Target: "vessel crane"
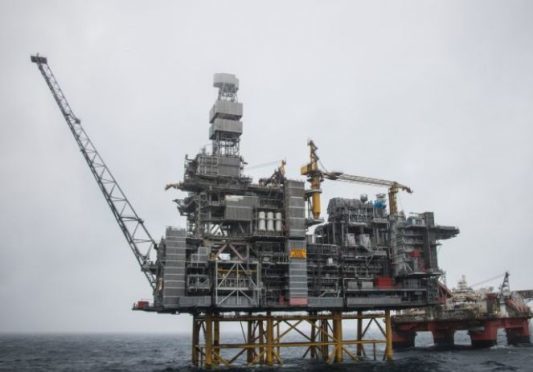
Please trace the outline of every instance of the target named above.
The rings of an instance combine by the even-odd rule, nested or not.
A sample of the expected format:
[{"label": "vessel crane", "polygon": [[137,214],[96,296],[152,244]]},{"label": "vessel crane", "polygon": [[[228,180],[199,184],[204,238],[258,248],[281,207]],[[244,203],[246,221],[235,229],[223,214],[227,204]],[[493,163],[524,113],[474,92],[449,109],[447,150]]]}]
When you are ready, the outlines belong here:
[{"label": "vessel crane", "polygon": [[509,282],[509,276],[510,276],[509,272],[505,272],[503,281],[499,288],[499,294],[500,300],[502,300],[508,298],[511,294]]},{"label": "vessel crane", "polygon": [[311,211],[315,220],[319,220],[321,211],[320,202],[320,195],[321,191],[320,186],[324,179],[337,180],[354,183],[381,186],[388,187],[389,209],[390,214],[394,215],[398,213],[397,200],[397,193],[400,191],[412,192],[411,188],[395,181],[384,180],[382,179],[359,176],[347,174],[343,172],[328,172],[321,163],[317,153],[318,148],[312,140],[308,140],[308,144],[310,151],[310,162],[301,168],[301,174],[307,176],[311,186],[310,195],[311,193]]},{"label": "vessel crane", "polygon": [[490,278],[480,281],[470,285],[471,288],[474,288],[490,282],[494,281],[494,280],[502,278],[507,275],[507,271],[503,273],[499,274]]},{"label": "vessel crane", "polygon": [[79,118],[75,115],[66,98],[48,63],[46,58],[37,54],[31,57],[31,61],[37,65],[51,92],[90,169],[113,214],[127,241],[129,246],[148,281],[151,287],[155,290],[156,278],[156,266],[150,258],[150,253],[157,249],[157,245],[145,226],[143,220],[138,215],[102,158],[83,127]]}]

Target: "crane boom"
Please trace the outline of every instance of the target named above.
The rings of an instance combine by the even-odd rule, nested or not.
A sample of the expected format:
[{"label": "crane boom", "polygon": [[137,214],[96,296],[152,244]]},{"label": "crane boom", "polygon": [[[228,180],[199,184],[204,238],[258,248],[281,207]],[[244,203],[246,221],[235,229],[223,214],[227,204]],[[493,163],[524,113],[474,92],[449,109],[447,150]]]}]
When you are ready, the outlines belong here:
[{"label": "crane boom", "polygon": [[410,192],[410,188],[404,185],[402,185],[394,181],[391,181],[374,178],[352,175],[341,173],[325,173],[325,178],[333,180],[337,180],[372,185],[378,185],[389,187],[393,186],[406,191]]},{"label": "crane boom", "polygon": [[329,172],[324,169],[320,162],[316,151],[318,148],[312,140],[308,140],[308,145],[310,149],[310,162],[301,168],[301,174],[307,176],[308,180],[311,184],[311,208],[314,219],[318,219],[321,211],[320,202],[320,195],[321,191],[320,186],[321,182],[325,179],[334,180],[380,186],[384,186],[388,187],[389,205],[389,211],[392,216],[398,213],[397,199],[396,194],[401,190],[412,194],[412,191],[409,187],[394,181],[380,179],[346,174],[342,172]]},{"label": "crane boom", "polygon": [[490,278],[488,278],[479,282],[477,282],[473,284],[470,285],[471,288],[477,287],[484,284],[488,283],[497,279],[499,279],[503,277],[508,273],[506,272],[505,272]]},{"label": "crane boom", "polygon": [[46,58],[38,55],[31,56],[31,62],[36,63],[50,90],[86,161],[91,171],[132,251],[151,287],[155,290],[155,266],[150,259],[152,249],[156,250],[157,246],[144,224],[143,220],[139,217],[97,150],[81,124],[79,118],[75,115],[49,66]]}]

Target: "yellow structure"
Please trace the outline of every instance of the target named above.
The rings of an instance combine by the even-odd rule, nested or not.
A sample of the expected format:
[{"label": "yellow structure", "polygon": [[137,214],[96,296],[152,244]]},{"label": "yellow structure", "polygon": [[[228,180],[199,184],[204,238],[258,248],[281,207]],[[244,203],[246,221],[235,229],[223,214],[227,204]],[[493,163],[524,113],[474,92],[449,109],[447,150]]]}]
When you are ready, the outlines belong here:
[{"label": "yellow structure", "polygon": [[301,167],[301,175],[306,175],[311,186],[310,194],[311,200],[311,210],[313,218],[317,221],[320,217],[321,209],[321,199],[320,201],[321,188],[320,187],[323,180],[323,172],[319,168],[318,163],[319,159],[316,151],[318,148],[311,139],[310,141],[309,139],[308,144],[310,151],[310,161],[306,166]]},{"label": "yellow structure", "polygon": [[[291,314],[274,315],[270,313],[241,315],[200,314],[194,316],[193,323],[192,364],[196,367],[208,368],[239,365],[264,365],[268,366],[283,365],[283,350],[291,347],[291,358],[297,357],[298,349],[301,353],[301,357],[321,360],[327,363],[340,363],[345,359],[358,360],[372,357],[375,361],[380,354],[384,360],[392,360],[393,353],[390,315],[389,311],[365,314],[361,312],[347,313],[334,311],[325,313]],[[236,322],[240,323],[243,335],[243,342],[221,342],[221,328],[223,323]],[[368,331],[374,323],[383,336],[382,340],[367,338]],[[379,351],[377,345],[384,344],[384,351]],[[347,338],[346,335],[354,333],[355,338]]]},{"label": "yellow structure", "polygon": [[334,180],[371,185],[388,187],[389,210],[389,214],[394,215],[398,214],[397,193],[400,191],[413,192],[410,188],[395,181],[385,180],[374,178],[352,175],[341,172],[329,172],[319,167],[319,158],[316,152],[318,148],[312,140],[308,140],[308,145],[310,149],[310,162],[301,168],[301,174],[307,176],[311,186],[310,194],[311,198],[311,211],[314,219],[319,220],[321,211],[320,200],[321,189],[320,186],[324,179]]},{"label": "yellow structure", "polygon": [[405,186],[399,184],[395,182],[393,182],[393,184],[389,187],[388,191],[389,207],[389,213],[392,215],[396,215],[398,212],[397,195],[398,191],[402,190],[403,191],[407,191],[408,193],[412,193],[411,189]]}]

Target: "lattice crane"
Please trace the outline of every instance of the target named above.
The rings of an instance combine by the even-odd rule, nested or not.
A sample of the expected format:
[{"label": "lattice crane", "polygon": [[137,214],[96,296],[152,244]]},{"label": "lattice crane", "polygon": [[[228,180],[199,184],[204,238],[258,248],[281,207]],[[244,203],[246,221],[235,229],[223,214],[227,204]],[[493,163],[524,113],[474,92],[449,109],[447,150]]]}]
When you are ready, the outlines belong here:
[{"label": "lattice crane", "polygon": [[146,228],[143,221],[137,214],[121,188],[100,155],[83,127],[79,118],[75,115],[49,66],[46,58],[38,55],[31,56],[31,61],[37,65],[51,92],[90,169],[130,247],[135,257],[153,290],[156,284],[155,276],[156,272],[156,266],[150,258],[151,251],[157,250],[157,245]]},{"label": "lattice crane", "polygon": [[310,162],[301,168],[301,174],[307,176],[311,186],[310,194],[311,198],[311,211],[315,220],[319,219],[321,210],[320,203],[320,195],[321,191],[320,186],[324,179],[334,180],[371,185],[384,186],[388,188],[389,206],[389,212],[392,216],[398,213],[397,200],[397,194],[400,190],[412,193],[412,189],[395,181],[352,175],[341,172],[328,172],[321,164],[317,152],[318,148],[312,140],[308,140],[308,145],[310,149]]}]

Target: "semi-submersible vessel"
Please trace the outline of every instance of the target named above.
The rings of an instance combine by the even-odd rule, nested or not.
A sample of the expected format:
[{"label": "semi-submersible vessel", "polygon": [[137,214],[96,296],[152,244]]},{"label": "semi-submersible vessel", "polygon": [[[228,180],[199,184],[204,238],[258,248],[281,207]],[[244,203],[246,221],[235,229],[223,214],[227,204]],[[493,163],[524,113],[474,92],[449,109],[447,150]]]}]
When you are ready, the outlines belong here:
[{"label": "semi-submersible vessel", "polygon": [[[164,236],[158,243],[154,240],[104,162],[68,102],[44,57],[36,55],[30,59],[37,65],[53,95],[91,171],[153,291],[153,300],[137,302],[133,309],[161,313],[188,313],[193,315],[191,363],[198,366],[230,365],[242,360],[248,364],[282,364],[281,348],[302,346],[306,351],[304,355],[338,363],[344,358],[357,359],[369,354],[368,345],[373,345],[374,357],[377,345],[384,344],[384,359],[392,358],[391,310],[432,306],[438,303],[444,290],[438,279],[442,273],[438,265],[437,248],[441,241],[459,234],[457,227],[437,225],[432,211],[407,215],[397,207],[396,194],[402,191],[411,192],[410,188],[397,182],[326,171],[321,165],[315,144],[309,140],[309,162],[300,169],[305,179],[287,179],[284,161],[272,175],[255,181],[244,173],[244,161],[239,149],[243,126],[243,105],[236,99],[240,81],[232,74],[214,74],[214,85],[218,94],[209,114],[207,127],[212,147],[186,159],[183,181],[167,185],[167,189],[178,189],[182,197],[175,200],[179,213],[186,218],[186,227],[168,227]],[[379,194],[371,201],[365,194],[358,198],[333,198],[328,202],[326,219],[321,217],[321,183],[327,179],[387,187],[387,193]],[[245,322],[244,341],[237,344],[222,343],[220,329],[225,322]],[[368,339],[368,328],[373,321],[383,331],[384,339]],[[343,323],[353,320],[357,338],[349,340],[343,332]],[[305,339],[299,342],[287,341],[287,335],[296,332]],[[234,357],[223,354],[229,350],[239,351]]]}]

